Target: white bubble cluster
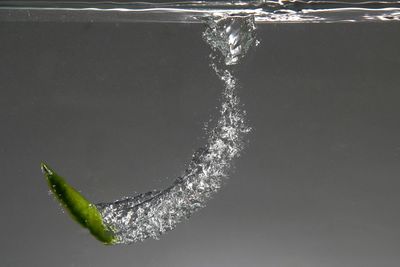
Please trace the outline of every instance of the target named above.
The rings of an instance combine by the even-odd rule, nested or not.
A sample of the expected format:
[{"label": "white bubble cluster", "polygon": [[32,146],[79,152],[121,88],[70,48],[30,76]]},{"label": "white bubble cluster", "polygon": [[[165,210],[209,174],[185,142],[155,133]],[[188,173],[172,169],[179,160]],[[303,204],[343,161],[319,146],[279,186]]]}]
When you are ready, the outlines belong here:
[{"label": "white bubble cluster", "polygon": [[235,65],[245,56],[250,48],[256,41],[256,37],[255,30],[256,28],[253,16],[244,16],[236,15],[234,16],[222,16],[218,18],[206,19],[208,26],[203,35],[204,40],[210,45],[213,50],[217,51],[221,54],[226,65]]},{"label": "white bubble cluster", "polygon": [[[196,211],[205,206],[206,201],[220,189],[223,178],[227,177],[233,159],[237,157],[243,148],[244,135],[251,130],[245,123],[245,113],[241,108],[239,99],[235,92],[237,81],[226,66],[236,63],[242,58],[254,41],[254,22],[251,17],[229,18],[215,20],[209,20],[204,34],[204,38],[214,51],[220,50],[226,65],[217,68],[217,62],[212,64],[218,76],[224,84],[220,110],[220,116],[214,128],[210,131],[206,145],[195,152],[186,170],[170,187],[157,191],[153,191],[110,203],[101,203],[96,205],[102,216],[104,224],[114,232],[116,239],[116,243],[122,243],[126,244],[151,238],[157,238],[164,233],[175,228],[178,223],[188,218]],[[229,36],[230,32],[235,41],[231,42]],[[221,30],[221,35],[216,33]],[[253,31],[249,34],[249,28]],[[245,38],[237,36],[248,36]]]}]

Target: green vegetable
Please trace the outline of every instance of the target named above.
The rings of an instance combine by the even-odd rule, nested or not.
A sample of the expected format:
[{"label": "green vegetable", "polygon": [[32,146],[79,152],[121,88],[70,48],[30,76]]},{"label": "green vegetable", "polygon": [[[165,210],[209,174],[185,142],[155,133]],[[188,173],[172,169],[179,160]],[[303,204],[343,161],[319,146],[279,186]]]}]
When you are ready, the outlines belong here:
[{"label": "green vegetable", "polygon": [[76,190],[72,187],[60,176],[47,165],[42,162],[41,168],[52,192],[56,198],[75,220],[84,227],[88,229],[92,235],[105,244],[113,244],[115,241],[115,237],[111,230],[106,227],[103,223],[101,215],[94,204],[91,203]]}]

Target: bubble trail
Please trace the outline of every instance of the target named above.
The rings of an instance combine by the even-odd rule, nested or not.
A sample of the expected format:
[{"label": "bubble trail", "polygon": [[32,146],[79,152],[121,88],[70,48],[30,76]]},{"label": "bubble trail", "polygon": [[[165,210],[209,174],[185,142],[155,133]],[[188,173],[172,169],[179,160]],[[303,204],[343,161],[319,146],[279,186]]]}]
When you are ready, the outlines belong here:
[{"label": "bubble trail", "polygon": [[205,207],[206,202],[219,190],[222,184],[223,178],[227,177],[234,158],[238,157],[244,146],[244,137],[250,130],[245,121],[245,112],[241,108],[239,98],[236,94],[237,81],[233,75],[232,66],[238,64],[250,48],[256,43],[254,18],[250,16],[220,16],[206,19],[206,29],[203,34],[203,39],[212,47],[211,57],[212,61],[211,65],[224,85],[218,119],[214,128],[210,131],[206,144],[195,152],[187,168],[181,176],[175,180],[171,186],[162,190],[152,191],[109,203],[100,203],[93,205],[101,216],[104,227],[112,232],[112,239],[111,244],[126,244],[151,238],[158,239],[160,235],[175,228],[178,223],[188,218],[199,209]]}]

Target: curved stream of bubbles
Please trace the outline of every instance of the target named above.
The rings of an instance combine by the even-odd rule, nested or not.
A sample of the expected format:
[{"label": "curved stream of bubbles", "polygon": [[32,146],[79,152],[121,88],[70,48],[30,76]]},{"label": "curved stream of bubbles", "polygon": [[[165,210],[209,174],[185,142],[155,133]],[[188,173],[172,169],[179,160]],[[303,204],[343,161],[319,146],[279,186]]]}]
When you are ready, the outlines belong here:
[{"label": "curved stream of bubbles", "polygon": [[243,148],[244,138],[250,129],[245,122],[245,113],[236,94],[237,80],[233,74],[233,66],[237,65],[251,47],[257,44],[255,33],[255,23],[272,23],[295,22],[299,23],[385,21],[400,20],[400,1],[382,1],[378,0],[368,1],[318,1],[296,0],[202,1],[179,1],[175,2],[163,1],[154,3],[132,2],[119,2],[97,3],[69,1],[0,1],[0,21],[53,21],[137,21],[182,22],[186,23],[201,22],[207,25],[202,38],[212,47],[211,66],[224,84],[219,117],[215,127],[209,133],[207,143],[195,152],[187,168],[181,176],[175,180],[171,186],[162,190],[152,191],[109,203],[100,203],[96,204],[106,227],[112,230],[115,238],[115,243],[126,244],[151,238],[157,238],[164,233],[175,228],[178,223],[189,217],[200,208],[220,189],[223,178],[227,177],[234,158],[238,157]]},{"label": "curved stream of bubbles", "polygon": [[211,47],[213,51],[210,57],[212,61],[211,65],[220,79],[224,84],[219,118],[215,126],[209,133],[207,144],[195,152],[185,172],[169,187],[163,190],[150,192],[127,198],[110,203],[100,203],[96,205],[102,216],[104,224],[112,230],[116,238],[116,243],[125,244],[150,238],[157,238],[162,234],[175,228],[178,223],[189,217],[196,211],[205,206],[206,201],[220,189],[223,178],[227,176],[233,159],[238,157],[243,147],[244,136],[251,130],[245,123],[245,113],[241,108],[237,94],[236,96],[237,81],[231,72],[232,65],[236,65],[245,55],[249,48],[256,43],[254,18],[250,16],[229,17],[210,18],[206,20],[206,29],[203,34],[203,38]]}]

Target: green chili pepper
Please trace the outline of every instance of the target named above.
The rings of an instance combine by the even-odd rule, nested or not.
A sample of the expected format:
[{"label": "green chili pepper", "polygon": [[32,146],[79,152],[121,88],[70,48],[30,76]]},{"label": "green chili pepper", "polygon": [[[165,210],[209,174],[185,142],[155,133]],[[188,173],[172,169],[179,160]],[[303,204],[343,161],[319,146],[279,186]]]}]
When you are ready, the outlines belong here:
[{"label": "green chili pepper", "polygon": [[101,215],[95,205],[90,202],[71,186],[60,176],[56,173],[46,164],[42,163],[41,168],[52,192],[56,198],[75,220],[84,227],[88,229],[92,235],[105,244],[111,244],[115,243],[115,237],[111,230],[104,225]]}]

